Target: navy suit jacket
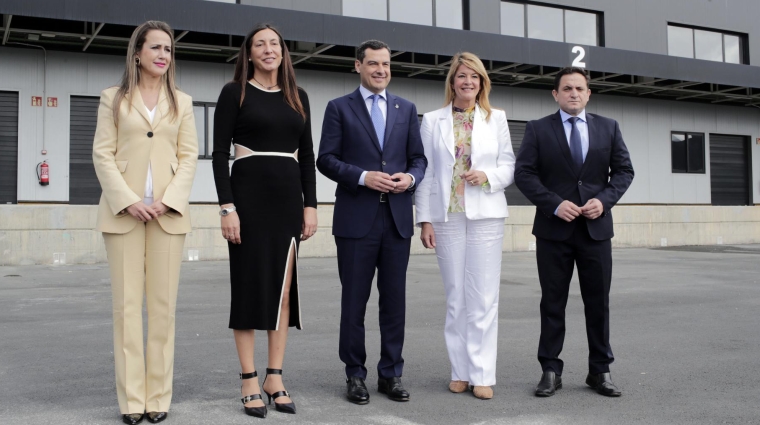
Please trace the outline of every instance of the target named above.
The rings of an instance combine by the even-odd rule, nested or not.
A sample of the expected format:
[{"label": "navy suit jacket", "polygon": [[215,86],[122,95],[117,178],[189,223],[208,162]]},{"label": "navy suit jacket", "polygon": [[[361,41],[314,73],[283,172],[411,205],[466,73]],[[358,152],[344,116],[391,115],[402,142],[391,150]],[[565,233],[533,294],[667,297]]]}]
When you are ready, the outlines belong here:
[{"label": "navy suit jacket", "polygon": [[588,233],[593,240],[607,240],[614,236],[611,210],[630,186],[635,173],[617,121],[586,112],[589,140],[588,153],[581,169],[575,169],[559,110],[556,114],[529,122],[516,160],[515,183],[523,194],[537,207],[534,220],[533,235],[544,239],[562,241],[570,238],[578,220],[567,222],[555,216],[554,212],[561,202],[568,200],[581,207],[590,199],[595,198],[602,202],[604,212],[596,220],[587,220]]},{"label": "navy suit jacket", "polygon": [[[413,174],[415,181],[415,188],[422,182],[427,164],[420,135],[418,118],[415,104],[387,92],[387,113],[384,145],[382,151],[365,102],[358,88],[354,92],[329,102],[325,112],[318,158],[316,164],[320,172],[338,184],[335,194],[336,198],[333,216],[333,236],[348,238],[362,238],[368,234],[376,217],[381,193],[358,184],[362,171],[381,171],[392,175],[399,172]],[[396,227],[401,236],[407,238],[413,236],[412,191],[406,191],[398,194],[388,193],[388,199]]]}]

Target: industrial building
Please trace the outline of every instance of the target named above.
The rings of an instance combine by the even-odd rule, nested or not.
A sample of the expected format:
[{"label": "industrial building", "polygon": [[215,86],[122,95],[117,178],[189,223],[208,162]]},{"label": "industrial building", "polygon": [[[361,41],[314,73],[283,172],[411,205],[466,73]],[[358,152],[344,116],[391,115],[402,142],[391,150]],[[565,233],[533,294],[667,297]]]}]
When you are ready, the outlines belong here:
[{"label": "industrial building", "polygon": [[[326,102],[354,90],[360,82],[353,70],[354,47],[366,39],[377,38],[391,45],[393,65],[390,91],[415,103],[420,114],[442,107],[445,77],[451,57],[458,51],[472,51],[486,62],[493,84],[491,104],[506,111],[516,152],[526,123],[558,110],[550,92],[556,70],[573,64],[590,70],[592,97],[586,110],[618,120],[636,171],[634,182],[616,209],[616,224],[632,227],[618,230],[618,246],[657,245],[665,243],[747,243],[760,241],[760,153],[760,32],[754,20],[760,15],[760,3],[754,0],[547,0],[539,2],[516,0],[265,0],[212,1],[196,0],[1,0],[0,5],[0,205],[0,231],[0,264],[51,263],[53,250],[68,254],[69,262],[101,261],[104,257],[90,218],[101,193],[90,158],[99,94],[105,88],[116,84],[123,70],[127,41],[136,26],[148,19],[167,21],[175,30],[178,85],[194,99],[201,156],[191,198],[199,233],[188,238],[189,259],[224,258],[226,246],[214,230],[216,197],[211,166],[212,126],[215,101],[223,85],[231,80],[237,51],[246,33],[260,21],[275,25],[287,40],[300,85],[310,96],[314,142],[317,151]],[[531,207],[514,186],[506,191],[513,229],[507,249],[529,249]],[[321,236],[312,255],[330,255],[329,229],[335,183],[318,174]],[[39,185],[38,166],[44,161],[49,167],[49,185]],[[81,232],[78,243],[61,236],[73,228]]]}]

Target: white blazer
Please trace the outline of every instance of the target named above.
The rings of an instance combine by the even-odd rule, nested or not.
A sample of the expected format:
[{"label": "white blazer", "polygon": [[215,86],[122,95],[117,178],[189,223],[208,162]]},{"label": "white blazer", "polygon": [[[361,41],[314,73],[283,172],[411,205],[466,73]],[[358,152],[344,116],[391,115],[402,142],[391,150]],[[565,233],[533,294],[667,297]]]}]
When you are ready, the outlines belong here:
[{"label": "white blazer", "polygon": [[[514,182],[515,156],[512,146],[505,111],[493,109],[489,122],[485,120],[486,113],[476,105],[472,134],[471,154],[472,170],[482,171],[487,175],[489,184],[484,187],[465,184],[465,205],[466,217],[472,220],[488,218],[508,218],[507,202],[503,190]],[[441,109],[424,114],[421,131],[424,152],[428,162],[424,178],[417,189],[415,197],[416,213],[416,222],[419,227],[424,222],[448,222],[448,212],[455,159],[455,142],[453,128],[452,103]]]}]

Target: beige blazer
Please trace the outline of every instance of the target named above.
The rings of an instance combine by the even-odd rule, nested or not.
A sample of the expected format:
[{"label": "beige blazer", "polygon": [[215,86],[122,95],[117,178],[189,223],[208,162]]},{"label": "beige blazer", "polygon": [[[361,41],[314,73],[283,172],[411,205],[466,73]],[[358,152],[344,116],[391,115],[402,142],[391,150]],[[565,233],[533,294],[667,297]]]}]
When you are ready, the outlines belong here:
[{"label": "beige blazer", "polygon": [[[471,151],[472,169],[483,171],[487,176],[489,184],[484,187],[465,185],[465,205],[466,217],[472,220],[488,218],[508,218],[507,202],[504,194],[504,189],[514,182],[515,157],[512,146],[505,112],[494,108],[489,121],[484,120],[486,113],[476,104],[471,141]],[[418,226],[425,222],[448,222],[448,212],[455,159],[455,139],[453,128],[452,103],[443,108],[424,114],[421,130],[421,137],[428,164],[423,181],[418,186],[415,196],[416,222]]]},{"label": "beige blazer", "polygon": [[122,234],[131,231],[139,221],[123,211],[129,206],[143,199],[149,163],[152,171],[154,200],[160,200],[172,210],[157,218],[161,228],[169,234],[183,234],[192,231],[188,207],[191,188],[198,158],[198,143],[191,97],[177,90],[178,110],[177,118],[173,120],[169,114],[169,102],[163,89],[160,94],[156,112],[152,124],[138,88],[133,95],[131,104],[125,99],[119,107],[119,127],[114,126],[112,104],[118,87],[111,87],[101,93],[97,124],[93,148],[93,162],[102,190],[98,213],[96,228],[100,232]]}]

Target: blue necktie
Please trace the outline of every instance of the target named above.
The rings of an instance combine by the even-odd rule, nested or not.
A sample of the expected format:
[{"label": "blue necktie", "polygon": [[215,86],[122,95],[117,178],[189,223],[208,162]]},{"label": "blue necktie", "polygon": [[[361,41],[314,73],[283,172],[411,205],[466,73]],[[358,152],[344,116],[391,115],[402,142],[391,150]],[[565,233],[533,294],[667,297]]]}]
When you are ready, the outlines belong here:
[{"label": "blue necktie", "polygon": [[378,103],[381,96],[377,94],[372,95],[373,101],[371,108],[371,118],[379,143],[381,151],[383,149],[385,129],[385,119],[380,108]]},{"label": "blue necktie", "polygon": [[581,136],[576,124],[580,118],[576,117],[571,117],[567,119],[571,124],[570,140],[569,143],[571,154],[577,170],[581,170],[584,160],[583,158]]}]

